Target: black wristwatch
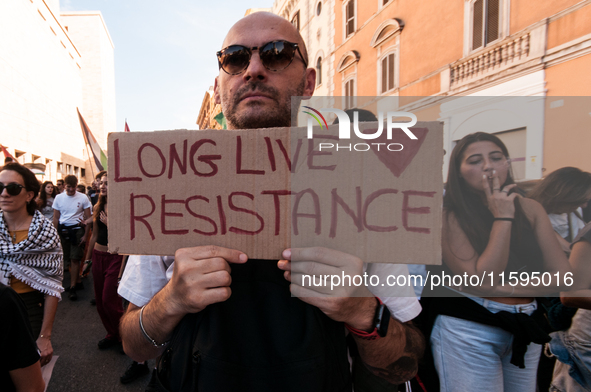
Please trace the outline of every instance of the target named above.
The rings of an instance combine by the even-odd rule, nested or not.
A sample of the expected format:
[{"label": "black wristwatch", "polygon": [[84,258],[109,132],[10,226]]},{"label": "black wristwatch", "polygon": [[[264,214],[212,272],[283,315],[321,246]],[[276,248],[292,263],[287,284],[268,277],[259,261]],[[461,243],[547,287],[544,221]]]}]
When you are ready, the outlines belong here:
[{"label": "black wristwatch", "polygon": [[366,340],[375,340],[386,336],[388,330],[389,322],[391,315],[389,310],[387,306],[376,296],[377,305],[373,321],[373,329],[371,333],[357,329],[346,324],[345,325],[348,330],[353,334],[359,338]]},{"label": "black wristwatch", "polygon": [[380,299],[376,297],[378,304],[376,310],[374,318],[374,324],[377,334],[381,337],[385,337],[387,334],[389,322],[391,316],[390,312],[388,308]]}]

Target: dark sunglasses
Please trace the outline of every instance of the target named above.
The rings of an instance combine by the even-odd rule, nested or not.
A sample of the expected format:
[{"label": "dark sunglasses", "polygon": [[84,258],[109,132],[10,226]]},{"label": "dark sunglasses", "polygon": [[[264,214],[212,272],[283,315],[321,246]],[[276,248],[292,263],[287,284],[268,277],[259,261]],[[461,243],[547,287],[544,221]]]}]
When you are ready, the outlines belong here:
[{"label": "dark sunglasses", "polygon": [[17,183],[11,183],[7,185],[5,185],[2,183],[0,183],[0,194],[2,194],[4,190],[5,189],[6,189],[8,194],[12,196],[16,196],[20,194],[22,189],[24,188],[24,186]]},{"label": "dark sunglasses", "polygon": [[271,71],[280,71],[287,68],[292,62],[295,56],[296,50],[299,54],[302,61],[307,69],[307,63],[303,57],[298,44],[282,40],[278,40],[269,42],[259,47],[254,47],[250,48],[242,45],[232,45],[227,47],[216,53],[218,60],[219,67],[227,73],[231,75],[238,75],[247,69],[250,63],[253,51],[258,50],[260,59],[264,67]]}]

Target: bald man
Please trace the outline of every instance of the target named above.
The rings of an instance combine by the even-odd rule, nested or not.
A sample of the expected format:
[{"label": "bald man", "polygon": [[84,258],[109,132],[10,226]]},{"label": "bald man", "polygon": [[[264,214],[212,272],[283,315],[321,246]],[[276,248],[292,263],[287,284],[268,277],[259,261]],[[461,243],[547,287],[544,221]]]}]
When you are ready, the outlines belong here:
[{"label": "bald man", "polygon": [[[170,390],[236,391],[349,391],[353,388],[347,355],[346,334],[347,328],[357,344],[360,356],[367,369],[393,383],[400,383],[414,376],[424,344],[421,335],[407,322],[411,317],[402,308],[409,309],[408,301],[391,309],[400,316],[393,319],[387,311],[379,332],[375,323],[376,309],[384,309],[379,300],[368,291],[364,297],[328,298],[324,296],[311,297],[307,290],[292,281],[292,274],[300,274],[303,268],[337,267],[363,274],[364,263],[356,257],[324,248],[286,249],[283,253],[285,260],[276,261],[250,259],[240,250],[211,246],[178,249],[173,257],[142,256],[130,257],[118,292],[131,303],[121,322],[121,335],[126,353],[138,362],[161,356],[152,380]],[[220,70],[214,86],[215,101],[221,104],[229,129],[248,129],[291,126],[291,96],[312,96],[315,84],[315,70],[308,67],[307,51],[299,32],[285,19],[270,13],[256,13],[243,18],[231,28],[218,55]],[[306,259],[305,263],[291,263]]]}]

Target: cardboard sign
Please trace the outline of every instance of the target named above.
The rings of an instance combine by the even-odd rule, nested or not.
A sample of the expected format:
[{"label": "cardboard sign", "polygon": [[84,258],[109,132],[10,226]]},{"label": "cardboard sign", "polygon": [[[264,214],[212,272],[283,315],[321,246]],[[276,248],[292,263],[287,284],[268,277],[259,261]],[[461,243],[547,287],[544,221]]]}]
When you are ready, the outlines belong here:
[{"label": "cardboard sign", "polygon": [[[443,135],[441,123],[419,123],[411,129],[418,139],[413,140],[402,132],[370,140],[359,139],[339,140],[337,126],[314,130],[314,139],[309,139],[305,128],[280,128],[233,131],[210,130],[202,131],[181,130],[152,132],[110,133],[109,138],[109,251],[124,254],[172,255],[178,248],[205,245],[218,245],[243,251],[251,258],[279,260],[282,250],[292,247],[323,246],[355,255],[368,262],[439,264],[441,260],[440,239],[441,234]],[[359,127],[363,133],[375,133],[378,123],[364,123]]]}]

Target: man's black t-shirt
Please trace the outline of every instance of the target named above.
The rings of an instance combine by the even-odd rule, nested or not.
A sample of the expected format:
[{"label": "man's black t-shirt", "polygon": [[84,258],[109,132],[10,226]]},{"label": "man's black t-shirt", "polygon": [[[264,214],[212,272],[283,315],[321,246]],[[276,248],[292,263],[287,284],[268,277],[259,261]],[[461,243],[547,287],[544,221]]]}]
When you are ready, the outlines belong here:
[{"label": "man's black t-shirt", "polygon": [[34,339],[26,308],[24,303],[17,293],[11,288],[0,283],[0,314],[2,318],[2,322],[0,322],[0,391],[16,391],[9,374],[9,371],[27,367],[32,365],[39,360],[40,356]]},{"label": "man's black t-shirt", "polygon": [[289,285],[274,261],[250,259],[247,264],[232,264],[231,297],[226,301],[210,305],[202,312],[186,316],[176,329],[170,344],[159,362],[159,378],[165,388],[172,391],[253,391],[260,392],[281,391],[336,392],[351,391],[351,384],[344,325],[329,318],[317,308],[290,295]]}]

